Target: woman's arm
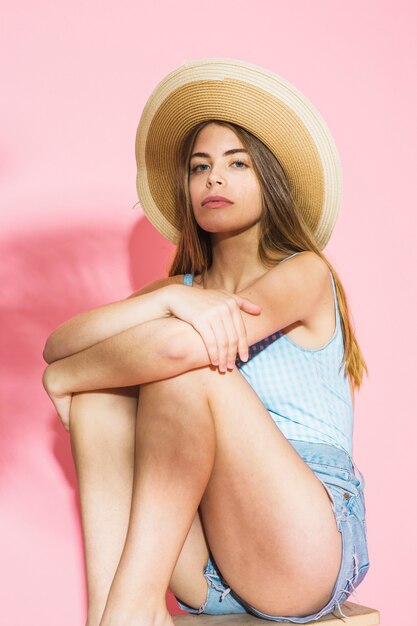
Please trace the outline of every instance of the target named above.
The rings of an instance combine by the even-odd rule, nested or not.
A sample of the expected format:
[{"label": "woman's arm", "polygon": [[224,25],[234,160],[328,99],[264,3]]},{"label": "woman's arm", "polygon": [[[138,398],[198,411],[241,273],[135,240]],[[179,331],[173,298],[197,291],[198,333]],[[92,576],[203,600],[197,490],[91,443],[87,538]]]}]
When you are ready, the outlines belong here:
[{"label": "woman's arm", "polygon": [[[70,410],[73,393],[120,387],[130,387],[171,377],[196,367],[195,361],[201,366],[211,364],[203,339],[189,323],[172,316],[165,319],[155,319],[123,331],[83,351],[48,365],[44,372],[42,382],[66,430],[70,431]],[[192,353],[193,363],[191,367],[189,357]],[[183,341],[188,348],[184,352]]]},{"label": "woman's arm", "polygon": [[63,396],[73,393],[108,388],[131,386],[172,377],[190,369],[189,360],[181,344],[184,340],[187,347],[193,354],[193,366],[210,365],[210,359],[202,338],[190,324],[173,316],[165,319],[154,319],[120,332],[89,348],[48,365],[44,372],[43,383],[46,390],[56,396]]},{"label": "woman's arm", "polygon": [[122,331],[153,319],[165,318],[170,316],[166,301],[166,287],[178,281],[178,276],[156,280],[124,300],[104,305],[82,313],[70,319],[61,325],[51,333],[46,342],[43,353],[44,360],[49,363],[62,359],[86,349]]},{"label": "woman's arm", "polygon": [[[82,351],[50,364],[44,373],[43,382],[45,388],[54,398],[78,392],[133,386],[168,378],[192,369],[220,361],[219,368],[235,360],[237,347],[246,353],[245,326],[238,312],[241,308],[251,315],[260,313],[259,306],[245,298],[220,290],[197,290],[178,284],[171,284],[153,293],[140,296],[138,300],[145,299],[147,295],[156,297],[163,292],[167,295],[162,298],[163,308],[169,314],[163,319],[153,319],[128,328]],[[216,348],[220,345],[220,358]]]}]

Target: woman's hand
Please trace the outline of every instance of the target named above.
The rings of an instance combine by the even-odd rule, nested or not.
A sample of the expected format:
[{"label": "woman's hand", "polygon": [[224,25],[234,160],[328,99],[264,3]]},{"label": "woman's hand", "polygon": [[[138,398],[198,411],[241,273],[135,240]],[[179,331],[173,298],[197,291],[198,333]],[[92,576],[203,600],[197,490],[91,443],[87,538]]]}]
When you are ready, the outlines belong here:
[{"label": "woman's hand", "polygon": [[58,415],[66,430],[70,431],[70,410],[72,398],[72,393],[63,392],[58,389],[56,382],[56,378],[54,375],[54,367],[52,363],[45,369],[42,380],[43,385],[56,409]]},{"label": "woman's hand", "polygon": [[219,365],[219,371],[226,371],[226,366],[233,369],[235,362],[238,351],[242,361],[246,361],[248,357],[248,349],[245,325],[241,313],[241,309],[250,314],[257,314],[261,313],[261,307],[247,299],[224,290],[210,289],[199,289],[181,285],[171,285],[167,300],[168,309],[172,315],[189,323],[199,332],[206,346],[212,365]]}]

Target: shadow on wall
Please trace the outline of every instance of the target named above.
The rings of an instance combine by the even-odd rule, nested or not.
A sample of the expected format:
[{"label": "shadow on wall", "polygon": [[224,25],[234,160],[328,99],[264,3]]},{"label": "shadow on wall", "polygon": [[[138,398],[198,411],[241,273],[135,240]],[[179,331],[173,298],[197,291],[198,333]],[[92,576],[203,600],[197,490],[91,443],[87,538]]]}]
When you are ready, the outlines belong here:
[{"label": "shadow on wall", "polygon": [[113,224],[109,225],[73,226],[58,230],[10,237],[2,242],[0,278],[2,287],[0,318],[2,338],[1,391],[2,418],[0,422],[0,482],[12,490],[11,477],[19,475],[22,480],[31,481],[34,489],[42,489],[42,484],[37,485],[31,468],[39,459],[40,452],[49,460],[52,452],[69,484],[74,490],[76,481],[68,434],[62,425],[42,385],[42,375],[46,366],[42,354],[47,336],[61,323],[83,311],[117,300],[121,300],[151,281],[167,275],[169,259],[175,248],[144,217],[138,221],[129,234],[124,227]]},{"label": "shadow on wall", "polygon": [[136,223],[129,236],[127,252],[128,256],[129,274],[131,290],[135,291],[139,289],[143,286],[156,279],[168,276],[168,272],[176,250],[176,246],[162,236],[145,217]]},{"label": "shadow on wall", "polygon": [[0,421],[0,465],[14,463],[16,448],[27,448],[25,444],[35,445],[32,439],[40,439],[35,424],[43,421],[45,414],[49,415],[48,424],[53,437],[52,448],[68,480],[73,484],[72,458],[66,441],[68,435],[55,413],[51,403],[42,386],[42,374],[46,364],[41,356],[47,336],[59,325],[80,312],[126,297],[149,282],[167,275],[170,257],[175,247],[160,235],[147,219],[140,219],[128,234],[113,224],[105,226],[75,226],[47,232],[38,232],[32,235],[18,235],[2,242],[0,277],[2,288],[0,319],[3,350],[1,381],[2,412],[7,418]]},{"label": "shadow on wall", "polygon": [[[81,522],[76,474],[69,437],[42,385],[42,375],[46,366],[42,354],[47,337],[56,327],[75,315],[104,304],[123,299],[149,282],[166,275],[176,247],[161,235],[146,218],[141,216],[134,225],[93,223],[64,227],[58,230],[42,231],[5,237],[0,242],[1,251],[0,278],[1,289],[0,312],[1,353],[0,390],[0,491],[2,495],[2,522],[8,542],[16,546],[17,541],[25,570],[26,584],[30,585],[29,604],[36,604],[44,594],[44,585],[62,575],[67,577],[64,587],[74,593],[86,594],[86,586]],[[9,572],[20,565],[14,547],[10,555]],[[168,591],[167,605],[174,614],[179,606]],[[70,603],[86,603],[86,599],[74,594]],[[21,580],[16,573],[11,589],[20,588]],[[39,561],[46,558],[40,577]]]}]

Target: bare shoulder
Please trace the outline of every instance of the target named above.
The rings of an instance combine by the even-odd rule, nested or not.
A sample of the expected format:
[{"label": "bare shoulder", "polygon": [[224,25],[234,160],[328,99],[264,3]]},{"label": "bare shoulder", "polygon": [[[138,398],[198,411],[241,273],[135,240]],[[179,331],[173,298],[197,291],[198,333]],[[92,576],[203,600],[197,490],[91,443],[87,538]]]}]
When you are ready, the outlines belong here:
[{"label": "bare shoulder", "polygon": [[287,279],[305,294],[311,294],[312,302],[315,302],[315,306],[311,306],[310,311],[301,321],[307,324],[311,323],[316,324],[318,320],[323,320],[323,307],[327,314],[333,310],[333,291],[331,279],[331,271],[325,260],[318,254],[312,251],[304,251],[276,267],[287,272]]},{"label": "bare shoulder", "polygon": [[317,349],[323,346],[333,336],[336,322],[331,271],[325,260],[318,254],[312,251],[305,251],[291,258],[287,262],[277,265],[277,282],[279,278],[279,270],[283,272],[282,276],[294,290],[294,293],[298,293],[298,297],[309,303],[304,312],[299,318],[297,323],[288,327],[286,334],[297,344],[306,349]]},{"label": "bare shoulder", "polygon": [[324,274],[329,271],[328,267],[325,261],[318,254],[313,251],[307,250],[308,251],[303,251],[295,256],[288,259],[288,261],[284,259],[285,263],[280,263],[279,266],[288,268],[291,267],[290,262],[292,265],[292,267],[296,268],[300,267],[304,270],[310,268],[311,268],[311,271],[317,272],[321,272]]},{"label": "bare shoulder", "polygon": [[310,291],[322,291],[327,282],[331,287],[330,271],[326,261],[318,254],[312,251],[307,250],[285,259],[268,271],[268,273],[271,277],[275,277],[278,282],[284,280],[295,287],[302,289],[307,289]]},{"label": "bare shoulder", "polygon": [[131,294],[128,298],[139,296],[162,288],[168,285],[175,284],[179,284],[183,283],[184,278],[184,274],[176,275],[155,280],[149,283],[143,287],[139,290]]}]

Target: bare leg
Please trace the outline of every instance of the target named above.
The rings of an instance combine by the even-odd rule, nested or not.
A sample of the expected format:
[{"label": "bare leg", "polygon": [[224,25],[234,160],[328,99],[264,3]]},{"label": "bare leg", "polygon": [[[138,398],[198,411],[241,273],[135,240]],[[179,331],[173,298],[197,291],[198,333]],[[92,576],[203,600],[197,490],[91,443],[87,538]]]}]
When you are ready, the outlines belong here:
[{"label": "bare leg", "polygon": [[241,373],[236,370],[223,374],[206,368],[199,368],[168,379],[141,385],[136,430],[136,454],[131,513],[125,545],[110,591],[100,626],[173,626],[166,609],[165,594],[174,569],[198,508],[202,510],[204,527],[211,550],[225,578],[236,592],[263,612],[278,615],[307,615],[320,610],[328,601],[340,567],[342,551],[342,540],[331,505],[331,499],[323,485],[275,425],[265,407]]},{"label": "bare leg", "polygon": [[138,387],[75,394],[72,401],[70,421],[70,432],[72,452],[77,472],[84,540],[88,594],[88,603],[87,626],[98,626],[102,616],[111,584],[119,562],[126,536],[130,513],[134,466],[135,433]]},{"label": "bare leg", "polygon": [[171,576],[210,477],[214,461],[216,442],[214,425],[206,394],[202,388],[198,369],[170,379],[141,385],[137,418],[135,471],[131,514],[126,542],[112,586],[100,626],[167,626],[173,623],[166,609],[165,596]]}]

